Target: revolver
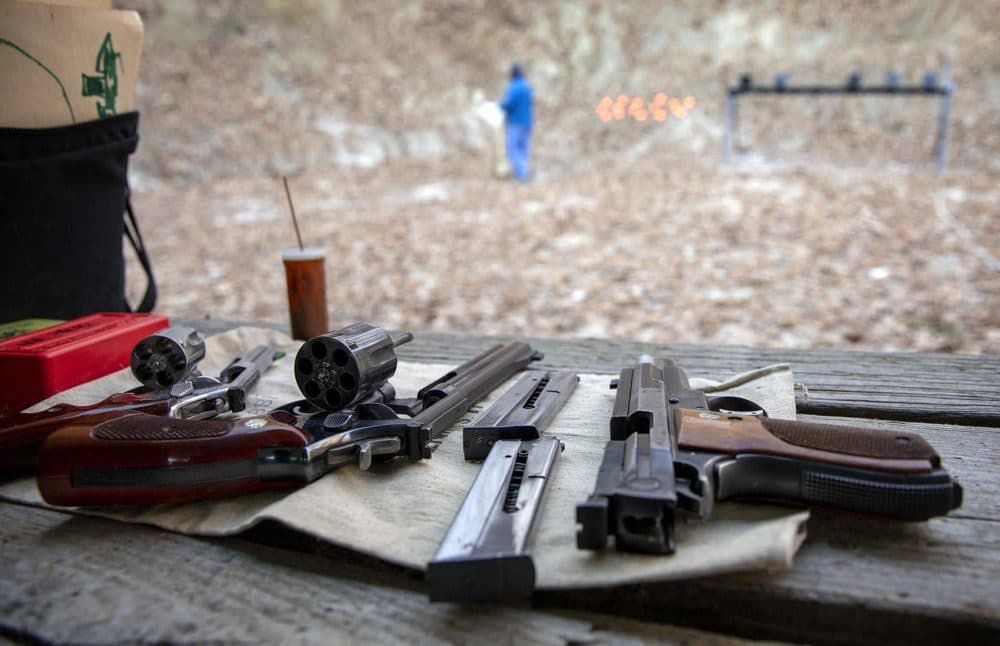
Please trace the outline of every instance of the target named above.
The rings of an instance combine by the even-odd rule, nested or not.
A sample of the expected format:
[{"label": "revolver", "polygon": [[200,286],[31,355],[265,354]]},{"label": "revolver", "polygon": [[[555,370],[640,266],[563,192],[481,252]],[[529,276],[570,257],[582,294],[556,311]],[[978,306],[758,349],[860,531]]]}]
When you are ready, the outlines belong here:
[{"label": "revolver", "polygon": [[610,426],[610,436],[592,497],[577,506],[577,546],[581,549],[604,549],[611,534],[619,551],[666,554],[675,552],[674,525],[675,509],[708,519],[717,500],[769,501],[800,506],[817,506],[912,521],[926,520],[961,506],[962,488],[941,466],[940,458],[928,441],[913,433],[772,419],[754,401],[728,396],[709,398],[691,387],[683,370],[669,359],[655,360],[644,354],[633,368],[625,368],[611,386],[617,390]]},{"label": "revolver", "polygon": [[197,366],[205,355],[205,340],[194,329],[182,326],[173,326],[143,339],[136,344],[130,355],[130,365],[133,375],[142,385],[123,393],[116,393],[96,403],[85,405],[58,404],[40,412],[18,414],[0,421],[0,468],[23,470],[33,468],[40,445],[55,430],[72,423],[97,423],[131,411],[183,418],[205,418],[230,410],[236,412],[242,410],[244,393],[255,385],[260,372],[270,363],[272,352],[268,346],[259,346],[243,356],[235,358],[217,378],[202,376]]},{"label": "revolver", "polygon": [[412,338],[410,334],[393,337],[379,327],[361,323],[305,341],[295,359],[295,377],[306,398],[275,409],[266,414],[238,419],[208,420],[158,417],[138,412],[105,421],[68,426],[50,436],[40,451],[37,482],[45,501],[59,505],[95,505],[179,502],[232,496],[259,491],[299,487],[342,465],[355,462],[364,470],[376,462],[429,459],[438,437],[489,392],[542,355],[521,341],[493,347],[423,387],[414,398],[398,398],[388,379],[394,375],[397,363],[394,348]]}]

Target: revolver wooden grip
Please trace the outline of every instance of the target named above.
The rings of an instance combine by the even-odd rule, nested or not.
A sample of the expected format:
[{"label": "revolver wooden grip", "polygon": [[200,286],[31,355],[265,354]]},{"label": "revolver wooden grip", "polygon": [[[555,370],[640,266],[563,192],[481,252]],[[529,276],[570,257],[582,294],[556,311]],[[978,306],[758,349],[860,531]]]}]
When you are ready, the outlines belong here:
[{"label": "revolver wooden grip", "polygon": [[301,483],[288,480],[264,481],[259,476],[259,454],[262,449],[285,448],[292,450],[305,448],[308,439],[301,430],[272,415],[232,420],[187,420],[136,413],[118,416],[97,424],[74,424],[53,433],[43,444],[39,454],[37,480],[41,495],[49,504],[79,506],[180,502],[232,496],[264,490],[294,486]]},{"label": "revolver wooden grip", "polygon": [[39,447],[48,436],[60,428],[72,424],[97,424],[131,412],[142,412],[158,415],[166,415],[169,403],[166,398],[152,399],[147,396],[119,392],[95,404],[79,406],[70,404],[58,404],[46,410],[33,413],[19,413],[0,422],[0,469],[28,470],[34,467]]}]

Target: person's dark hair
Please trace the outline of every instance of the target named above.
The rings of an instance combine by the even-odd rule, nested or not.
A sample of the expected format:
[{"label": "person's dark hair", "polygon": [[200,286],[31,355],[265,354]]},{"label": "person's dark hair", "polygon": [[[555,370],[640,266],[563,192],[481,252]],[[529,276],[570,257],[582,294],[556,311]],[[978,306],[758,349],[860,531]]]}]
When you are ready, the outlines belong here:
[{"label": "person's dark hair", "polygon": [[511,65],[510,72],[510,77],[514,79],[523,78],[523,71],[522,67],[519,63],[515,63]]}]

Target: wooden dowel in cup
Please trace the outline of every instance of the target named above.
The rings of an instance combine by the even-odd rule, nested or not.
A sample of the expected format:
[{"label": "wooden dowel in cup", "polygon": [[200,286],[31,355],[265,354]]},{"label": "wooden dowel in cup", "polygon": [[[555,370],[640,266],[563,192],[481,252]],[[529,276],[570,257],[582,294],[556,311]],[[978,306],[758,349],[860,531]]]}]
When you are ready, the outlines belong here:
[{"label": "wooden dowel in cup", "polygon": [[290,210],[291,215],[300,251],[304,249],[299,227],[297,220],[295,211],[286,176],[282,176],[285,191]]}]

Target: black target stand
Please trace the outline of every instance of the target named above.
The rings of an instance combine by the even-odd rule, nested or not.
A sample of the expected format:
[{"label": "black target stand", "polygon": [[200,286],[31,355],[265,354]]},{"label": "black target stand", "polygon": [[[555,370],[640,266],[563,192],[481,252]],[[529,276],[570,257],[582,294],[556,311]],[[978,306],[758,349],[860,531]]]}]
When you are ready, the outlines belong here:
[{"label": "black target stand", "polygon": [[773,86],[757,85],[749,74],[741,76],[739,84],[728,87],[725,114],[723,161],[727,163],[733,159],[733,141],[738,134],[739,96],[750,94],[792,96],[859,95],[913,96],[940,97],[937,131],[933,151],[938,171],[944,170],[947,162],[947,146],[949,117],[953,86],[949,78],[939,80],[938,74],[926,73],[920,85],[902,85],[897,74],[889,72],[884,85],[862,85],[860,73],[852,73],[845,85],[790,85],[786,74],[776,74]]}]

